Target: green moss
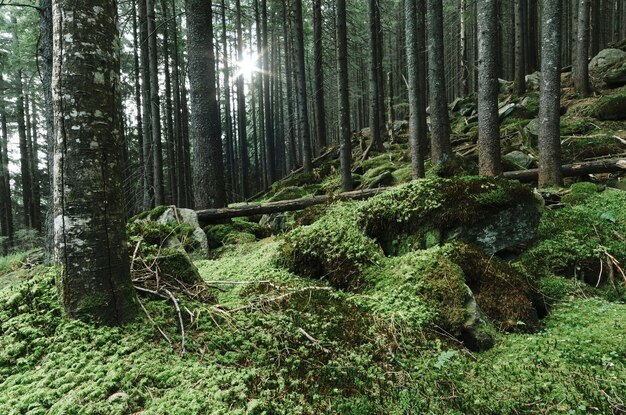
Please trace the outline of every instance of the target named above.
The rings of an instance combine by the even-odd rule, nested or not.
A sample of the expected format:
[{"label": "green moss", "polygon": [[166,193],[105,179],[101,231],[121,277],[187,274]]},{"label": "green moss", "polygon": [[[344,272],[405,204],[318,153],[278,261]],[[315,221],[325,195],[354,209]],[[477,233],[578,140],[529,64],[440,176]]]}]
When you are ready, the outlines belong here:
[{"label": "green moss", "polygon": [[616,274],[617,270],[612,264],[610,256],[614,257],[620,264],[626,263],[626,245],[623,238],[626,233],[626,192],[611,189],[607,189],[600,193],[588,194],[586,200],[580,200],[578,204],[561,209],[547,212],[541,220],[537,242],[522,256],[522,264],[535,276],[556,275],[583,280],[592,285],[597,285],[599,276],[602,283],[612,278],[616,284],[620,281]]},{"label": "green moss", "polygon": [[296,199],[304,197],[312,194],[311,191],[310,186],[301,186],[303,187],[295,186],[287,186],[289,187],[284,187],[279,190],[266,200],[271,202],[278,201]]},{"label": "green moss", "polygon": [[562,117],[560,122],[560,126],[561,136],[583,135],[588,133],[596,128],[593,123],[593,120],[586,118]]},{"label": "green moss", "polygon": [[624,108],[626,108],[626,88],[621,88],[616,94],[601,96],[589,111],[590,115],[602,120],[619,120],[624,119]]},{"label": "green moss", "polygon": [[586,182],[579,182],[571,185],[570,192],[562,197],[561,200],[563,203],[572,204],[578,204],[583,202],[598,192],[598,187],[594,183]]},{"label": "green moss", "polygon": [[583,289],[578,281],[573,280],[557,276],[548,276],[538,280],[538,288],[548,305],[552,306],[570,296],[579,292]]},{"label": "green moss", "polygon": [[358,203],[348,202],[334,205],[324,216],[311,225],[295,229],[286,235],[281,255],[281,262],[287,266],[290,270],[302,276],[313,278],[327,279],[336,287],[354,287],[359,285],[360,274],[364,267],[376,261],[381,257],[375,242],[365,236],[357,221]]},{"label": "green moss", "polygon": [[225,224],[210,225],[204,228],[210,249],[220,248],[225,245],[249,242],[253,242],[258,238],[263,238],[269,236],[270,231],[255,222],[251,222],[244,218],[236,218]]},{"label": "green moss", "polygon": [[626,150],[626,145],[621,141],[610,135],[595,135],[591,137],[569,137],[562,142],[562,155],[564,163],[569,163],[589,158],[598,157],[621,153]]},{"label": "green moss", "polygon": [[523,331],[534,330],[539,327],[539,314],[545,313],[545,307],[535,283],[532,279],[518,271],[497,257],[488,256],[480,250],[470,245],[459,243],[454,243],[445,246],[446,255],[463,270],[466,282],[475,295],[478,306],[494,323],[499,329],[507,331]]},{"label": "green moss", "polygon": [[392,175],[394,179],[394,183],[400,184],[402,183],[406,183],[412,180],[412,169],[410,165],[406,165],[392,172]]},{"label": "green moss", "polygon": [[370,267],[365,273],[366,286],[359,300],[373,310],[383,318],[388,319],[395,325],[407,326],[415,332],[436,324],[448,332],[456,336],[460,336],[464,322],[469,318],[464,307],[467,294],[463,272],[458,266],[446,259],[439,247],[426,251],[412,252],[399,257],[385,258],[380,265]]},{"label": "green moss", "polygon": [[443,238],[448,230],[478,222],[490,213],[521,203],[534,203],[534,197],[529,189],[517,182],[500,179],[470,176],[451,179],[439,178],[431,178],[413,181],[390,190],[365,202],[360,209],[360,223],[367,235],[378,239],[387,253],[392,252],[390,244],[397,238],[401,238],[414,233],[423,238],[432,231],[438,231]]},{"label": "green moss", "polygon": [[10,272],[15,271],[19,268],[26,259],[31,252],[32,251],[24,251],[15,253],[5,256],[0,256],[0,277]]},{"label": "green moss", "polygon": [[162,247],[167,245],[166,241],[170,238],[177,238],[187,252],[192,252],[199,247],[199,243],[191,237],[194,231],[193,225],[183,223],[179,224],[171,223],[165,224],[158,222],[147,220],[130,222],[126,227],[129,249],[132,254],[138,245],[138,253],[142,254],[153,253]]}]

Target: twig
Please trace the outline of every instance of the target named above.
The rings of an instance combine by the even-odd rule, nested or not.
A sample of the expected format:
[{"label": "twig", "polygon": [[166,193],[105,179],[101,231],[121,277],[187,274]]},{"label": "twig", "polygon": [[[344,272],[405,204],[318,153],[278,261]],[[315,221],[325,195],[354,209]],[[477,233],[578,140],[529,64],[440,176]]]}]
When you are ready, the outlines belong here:
[{"label": "twig", "polygon": [[157,291],[150,290],[142,287],[136,286],[135,285],[135,289],[136,291],[151,295],[164,299],[168,300],[170,298],[162,294]]},{"label": "twig", "polygon": [[169,297],[173,303],[178,316],[181,333],[181,355],[184,355],[185,351],[185,333],[184,324],[181,312],[178,301],[170,291],[166,289],[162,289]]},{"label": "twig", "polygon": [[137,295],[137,300],[142,309],[148,318],[149,320],[165,339],[168,343],[170,347],[173,347],[172,344],[171,340],[169,338],[156,322],[153,319],[149,314],[147,310]]},{"label": "twig", "polygon": [[315,346],[319,348],[326,353],[330,353],[330,350],[329,350],[322,346],[318,340],[313,337],[303,329],[298,327],[298,331],[304,335],[308,340],[312,342]]}]

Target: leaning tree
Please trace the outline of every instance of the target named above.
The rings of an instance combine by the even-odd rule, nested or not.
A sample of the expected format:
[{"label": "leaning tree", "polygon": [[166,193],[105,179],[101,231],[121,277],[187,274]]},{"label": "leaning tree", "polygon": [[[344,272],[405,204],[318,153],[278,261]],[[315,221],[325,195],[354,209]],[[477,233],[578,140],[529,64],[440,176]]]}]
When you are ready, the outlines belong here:
[{"label": "leaning tree", "polygon": [[54,129],[55,133],[53,195],[55,256],[61,267],[59,290],[63,307],[69,317],[102,324],[120,324],[134,317],[136,310],[135,294],[130,275],[125,233],[125,228],[122,180],[121,141],[118,105],[120,44],[117,25],[118,18],[115,0],[102,0],[95,4],[87,0],[53,0],[54,49],[52,82]]}]

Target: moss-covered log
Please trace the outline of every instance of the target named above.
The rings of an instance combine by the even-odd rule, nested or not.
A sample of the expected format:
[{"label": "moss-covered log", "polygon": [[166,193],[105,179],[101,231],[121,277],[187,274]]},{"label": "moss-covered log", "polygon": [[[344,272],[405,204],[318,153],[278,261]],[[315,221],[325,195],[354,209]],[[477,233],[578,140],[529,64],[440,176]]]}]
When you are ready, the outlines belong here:
[{"label": "moss-covered log", "polygon": [[[575,163],[561,166],[563,177],[571,177],[580,176],[588,174],[605,173],[609,173],[621,171],[626,171],[626,159],[623,158],[619,159],[614,159]],[[536,181],[538,176],[538,169],[530,169],[526,170],[514,171],[503,173],[503,176],[508,179],[518,180],[524,182]]]}]

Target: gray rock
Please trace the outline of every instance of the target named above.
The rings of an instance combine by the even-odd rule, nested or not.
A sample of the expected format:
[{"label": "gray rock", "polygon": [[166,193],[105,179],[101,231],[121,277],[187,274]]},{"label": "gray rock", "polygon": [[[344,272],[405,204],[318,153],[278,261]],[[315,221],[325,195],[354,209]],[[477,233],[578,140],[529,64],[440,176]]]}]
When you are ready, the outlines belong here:
[{"label": "gray rock", "polygon": [[394,180],[392,173],[389,171],[385,171],[374,179],[367,187],[367,189],[372,189],[380,187],[388,186],[392,184]]},{"label": "gray rock", "polygon": [[274,232],[280,232],[285,230],[287,219],[284,213],[273,213],[271,214],[266,214],[262,216],[260,221],[258,225],[268,227]]},{"label": "gray rock", "polygon": [[531,135],[534,137],[538,137],[540,124],[538,118],[533,118],[526,126],[526,131]]},{"label": "gray rock", "polygon": [[519,150],[515,150],[503,156],[503,160],[507,161],[515,166],[519,167],[519,169],[526,169],[530,167],[533,162],[533,158],[529,155]]},{"label": "gray rock", "polygon": [[597,83],[600,79],[607,86],[613,88],[626,84],[626,52],[619,49],[604,49],[597,54],[591,61],[589,65],[589,69],[590,77]]},{"label": "gray rock", "polygon": [[461,240],[477,246],[490,255],[515,246],[521,243],[532,240],[536,235],[543,208],[543,200],[536,196],[532,201],[527,201],[492,214],[486,214],[484,219],[472,225],[454,229],[448,235],[447,240]]},{"label": "gray rock", "polygon": [[484,351],[493,347],[494,343],[493,336],[489,333],[487,324],[485,321],[483,313],[478,306],[474,295],[470,288],[465,284],[467,291],[464,304],[465,310],[466,320],[463,325],[461,337],[466,347],[473,351]]},{"label": "gray rock", "polygon": [[510,103],[504,105],[499,108],[498,113],[500,121],[504,120],[506,118],[514,111],[516,107],[516,103]]},{"label": "gray rock", "polygon": [[[174,205],[165,211],[157,220],[159,222],[164,224],[173,223],[185,223],[191,225],[194,229],[193,233],[191,237],[198,242],[202,253],[208,253],[208,241],[206,235],[199,225],[198,217],[196,211],[191,209],[177,208]],[[178,244],[182,247],[179,240]]]},{"label": "gray rock", "polygon": [[541,73],[539,72],[534,72],[534,73],[526,75],[525,79],[526,81],[526,85],[528,90],[539,90],[541,78]]}]

